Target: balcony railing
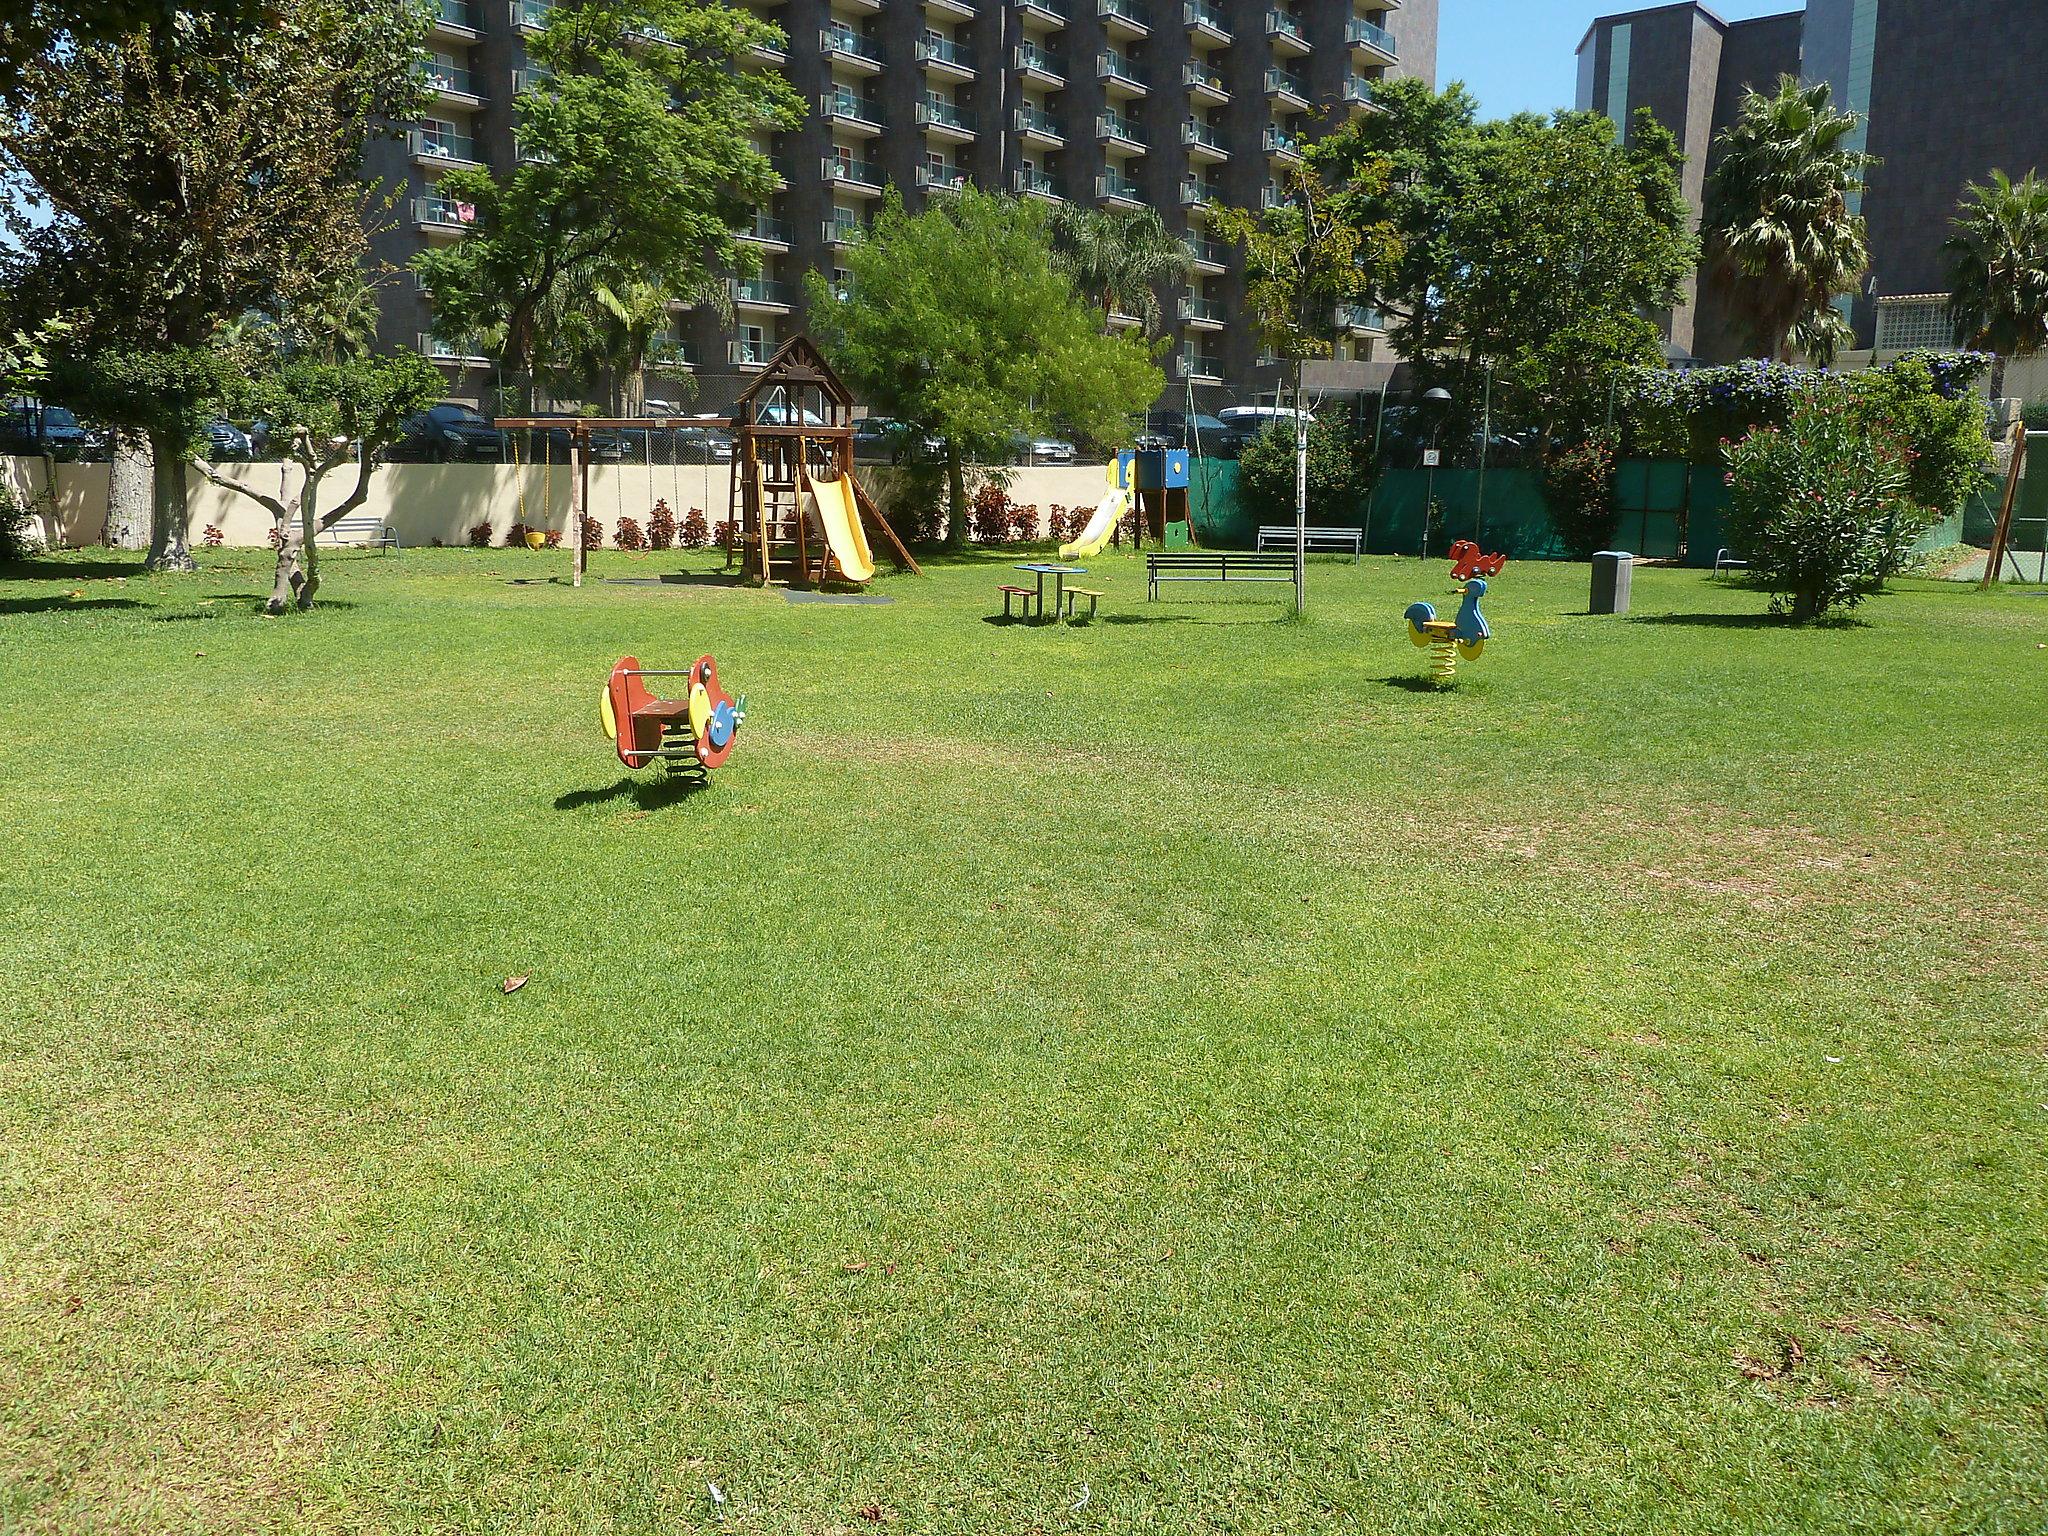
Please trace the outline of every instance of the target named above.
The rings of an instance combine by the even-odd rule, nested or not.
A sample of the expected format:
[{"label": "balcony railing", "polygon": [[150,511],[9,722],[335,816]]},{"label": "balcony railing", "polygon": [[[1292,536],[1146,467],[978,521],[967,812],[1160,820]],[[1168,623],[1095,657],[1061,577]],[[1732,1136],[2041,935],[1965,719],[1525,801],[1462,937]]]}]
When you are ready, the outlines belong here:
[{"label": "balcony railing", "polygon": [[1021,194],[1031,194],[1049,198],[1062,198],[1056,178],[1041,169],[1019,167],[1013,171],[1012,181],[1014,189]]},{"label": "balcony railing", "polygon": [[478,30],[477,14],[469,0],[438,0],[433,12],[434,21],[473,32]]},{"label": "balcony railing", "polygon": [[1184,86],[1191,89],[1206,90],[1227,100],[1229,93],[1220,76],[1193,60],[1183,63],[1182,76]]},{"label": "balcony railing", "polygon": [[474,97],[478,95],[474,78],[471,71],[464,67],[447,65],[436,61],[422,66],[420,72],[429,87],[438,92],[459,94]]},{"label": "balcony railing", "polygon": [[1034,14],[1050,26],[1061,27],[1072,17],[1067,0],[1014,0],[1015,9],[1030,16]]},{"label": "balcony railing", "polygon": [[1298,157],[1301,152],[1301,141],[1277,124],[1268,124],[1262,132],[1263,149],[1269,154]]},{"label": "balcony railing", "polygon": [[471,136],[458,134],[437,129],[414,129],[408,135],[411,155],[424,161],[475,164],[480,160],[475,139]]},{"label": "balcony railing", "polygon": [[1027,102],[1017,108],[1013,115],[1013,126],[1019,131],[1030,131],[1045,137],[1064,142],[1064,136],[1055,119],[1041,107]]},{"label": "balcony railing", "polygon": [[417,333],[417,344],[420,354],[434,361],[489,362],[488,356],[474,338],[466,337],[446,338],[430,333]]},{"label": "balcony railing", "polygon": [[1139,183],[1112,168],[1097,175],[1095,179],[1095,195],[1099,198],[1115,198],[1140,202],[1144,200],[1143,191]]},{"label": "balcony railing", "polygon": [[938,127],[968,134],[976,132],[976,117],[974,113],[942,98],[928,97],[918,104],[916,116],[920,127]]},{"label": "balcony railing", "polygon": [[1183,239],[1192,258],[1199,262],[1220,266],[1228,265],[1228,250],[1220,243],[1190,234]]},{"label": "balcony railing", "polygon": [[1227,41],[1230,36],[1230,29],[1221,8],[1209,0],[1183,0],[1183,19],[1185,27],[1206,29]]},{"label": "balcony railing", "polygon": [[842,117],[880,129],[884,124],[881,106],[849,90],[836,89],[822,94],[820,101],[821,115]]},{"label": "balcony railing", "polygon": [[1187,347],[1181,354],[1182,376],[1192,379],[1221,380],[1222,374],[1220,362],[1215,358],[1192,349]]},{"label": "balcony railing", "polygon": [[762,214],[757,214],[748,228],[742,232],[740,238],[760,242],[787,245],[790,241],[788,226],[781,220]]},{"label": "balcony railing", "polygon": [[820,30],[820,50],[844,54],[878,64],[883,63],[883,56],[879,43],[855,29],[842,23],[835,23]]},{"label": "balcony railing", "polygon": [[953,165],[920,164],[917,168],[917,185],[928,192],[945,192],[956,191],[967,185],[968,178],[965,172]]},{"label": "balcony railing", "polygon": [[512,77],[515,94],[541,89],[552,80],[552,73],[544,68],[529,66],[512,70]]},{"label": "balcony railing", "polygon": [[1097,16],[1105,21],[1113,19],[1123,22],[1129,28],[1134,29],[1141,35],[1149,35],[1149,27],[1133,0],[1097,0]]},{"label": "balcony railing", "polygon": [[1180,138],[1183,145],[1200,145],[1222,153],[1228,153],[1220,131],[1200,120],[1190,119],[1182,123]]},{"label": "balcony railing", "polygon": [[784,283],[763,278],[755,277],[735,282],[733,292],[737,303],[758,306],[765,305],[787,307],[793,302],[792,290]]},{"label": "balcony railing", "polygon": [[1142,147],[1144,143],[1140,129],[1131,119],[1113,111],[1105,111],[1097,115],[1097,135],[1101,137],[1118,139]]},{"label": "balcony railing", "polygon": [[1179,307],[1181,319],[1222,324],[1224,316],[1221,305],[1212,300],[1191,295],[1182,297]]},{"label": "balcony railing", "polygon": [[1338,306],[1336,316],[1338,325],[1351,330],[1379,332],[1385,330],[1382,314],[1374,307],[1358,303],[1346,303]]},{"label": "balcony railing", "polygon": [[1394,35],[1385,28],[1362,17],[1353,17],[1347,24],[1346,35],[1348,43],[1355,47],[1369,47],[1389,57],[1398,57],[1397,46]]},{"label": "balcony railing", "polygon": [[1279,187],[1269,183],[1260,188],[1260,205],[1262,209],[1270,210],[1285,206],[1287,201],[1286,196]]},{"label": "balcony railing", "polygon": [[774,344],[766,340],[739,339],[729,342],[727,350],[728,360],[735,365],[758,367],[765,366],[774,350]]},{"label": "balcony railing", "polygon": [[1018,44],[1013,55],[1017,69],[1032,70],[1063,82],[1066,76],[1066,65],[1063,57],[1027,40]]},{"label": "balcony railing", "polygon": [[1220,198],[1219,189],[1212,184],[1192,178],[1185,178],[1180,185],[1180,201],[1183,207],[1202,207]]},{"label": "balcony railing", "polygon": [[475,205],[438,194],[430,194],[412,199],[413,218],[416,223],[444,228],[467,229],[475,222]]},{"label": "balcony railing", "polygon": [[1301,21],[1287,11],[1274,7],[1266,11],[1266,29],[1269,37],[1286,37],[1305,44],[1306,38]]},{"label": "balcony railing", "polygon": [[974,68],[972,50],[936,32],[927,31],[917,45],[917,56],[920,62],[941,64],[971,73]]},{"label": "balcony railing", "polygon": [[825,157],[820,168],[824,179],[829,182],[846,182],[880,189],[885,184],[881,169],[871,161]]},{"label": "balcony railing", "polygon": [[652,368],[693,369],[697,366],[697,350],[693,342],[661,333],[650,340],[644,358],[646,365]]},{"label": "balcony railing", "polygon": [[1346,79],[1342,92],[1343,100],[1348,104],[1369,107],[1375,106],[1374,83],[1362,77],[1352,76]]},{"label": "balcony railing", "polygon": [[1308,86],[1300,77],[1274,65],[1265,72],[1265,89],[1270,94],[1288,94],[1305,103],[1309,101]]},{"label": "balcony railing", "polygon": [[1113,79],[1143,91],[1143,84],[1136,76],[1134,67],[1126,57],[1115,51],[1105,50],[1097,54],[1097,74],[1099,78]]},{"label": "balcony railing", "polygon": [[516,25],[533,28],[545,28],[553,22],[555,9],[554,0],[514,0],[512,15]]},{"label": "balcony railing", "polygon": [[842,245],[858,240],[863,234],[863,227],[859,220],[854,218],[831,218],[823,221],[823,238],[827,245]]}]

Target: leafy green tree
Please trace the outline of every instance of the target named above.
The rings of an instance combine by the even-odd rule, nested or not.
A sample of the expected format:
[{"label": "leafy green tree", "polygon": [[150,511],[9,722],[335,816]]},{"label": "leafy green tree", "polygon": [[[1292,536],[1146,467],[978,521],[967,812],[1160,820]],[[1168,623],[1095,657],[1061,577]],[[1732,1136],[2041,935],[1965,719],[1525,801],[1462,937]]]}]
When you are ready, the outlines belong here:
[{"label": "leafy green tree", "polygon": [[426,20],[405,0],[275,0],[272,18],[257,25],[214,9],[180,10],[168,25],[48,48],[25,65],[0,128],[0,165],[17,195],[3,215],[16,246],[0,258],[17,300],[33,313],[71,315],[77,328],[52,350],[53,389],[115,424],[147,433],[153,461],[150,568],[191,569],[184,459],[227,369],[209,354],[222,328],[251,308],[282,313],[307,295],[338,292],[363,264],[376,197],[360,180],[362,145],[377,125],[412,114],[421,89],[414,67]]},{"label": "leafy green tree", "polygon": [[1181,238],[1170,231],[1157,209],[1093,209],[1065,202],[1053,210],[1049,230],[1055,257],[1080,291],[1103,306],[1106,329],[1112,313],[1140,317],[1148,337],[1159,334],[1162,320],[1158,288],[1183,283],[1192,269],[1192,255]]},{"label": "leafy green tree", "polygon": [[6,28],[0,30],[0,103],[11,98],[32,64],[64,49],[93,46],[136,32],[165,32],[178,25],[181,17],[197,17],[241,27],[263,20],[276,21],[278,7],[270,0],[11,0]]},{"label": "leafy green tree", "polygon": [[870,229],[846,254],[850,282],[842,295],[815,272],[806,279],[813,326],[833,363],[873,410],[912,422],[941,440],[948,487],[948,545],[964,548],[968,530],[967,464],[1004,451],[1013,435],[1063,426],[1097,442],[1118,442],[1165,385],[1141,338],[1102,333],[1099,316],[1053,259],[1042,216],[1028,204],[968,187],[914,216],[892,191]]},{"label": "leafy green tree", "polygon": [[1850,373],[1840,384],[1856,417],[1873,435],[1906,445],[1907,496],[1922,512],[1915,529],[1958,514],[1990,475],[1993,459],[1983,400],[1973,386],[1982,373],[1983,359],[1911,352],[1886,367]]},{"label": "leafy green tree", "polygon": [[1835,110],[1827,84],[1804,85],[1787,74],[1771,95],[1746,91],[1736,120],[1716,140],[1720,158],[1706,184],[1702,230],[1714,279],[1724,285],[1747,322],[1758,355],[1788,361],[1796,348],[1825,367],[1845,336],[1845,327],[1832,306],[1837,297],[1853,292],[1869,261],[1865,222],[1851,207],[1875,158],[1852,147],[1857,115]]},{"label": "leafy green tree", "polygon": [[520,95],[519,164],[502,177],[482,168],[450,171],[438,183],[448,196],[474,206],[474,219],[462,241],[421,254],[414,263],[444,329],[493,340],[512,388],[530,409],[535,376],[550,359],[573,350],[576,340],[551,333],[551,325],[584,317],[600,283],[617,292],[638,281],[675,293],[697,293],[716,272],[752,270],[756,258],[735,236],[779,185],[772,164],[756,145],[758,136],[798,126],[802,101],[779,74],[740,67],[749,50],[784,45],[781,31],[743,11],[712,0],[585,0],[556,10],[544,31],[526,45],[542,79]]},{"label": "leafy green tree", "polygon": [[1996,357],[1991,393],[2002,396],[2007,359],[2048,348],[2048,186],[2031,171],[2017,184],[2002,170],[1992,170],[1990,183],[1967,185],[1944,250],[1952,259],[1948,316],[1957,345],[1990,351]]},{"label": "leafy green tree", "polygon": [[[1294,422],[1296,554],[1296,613],[1305,608],[1305,582],[1300,579],[1305,558],[1310,472],[1309,428],[1302,383],[1306,361],[1331,354],[1340,308],[1369,294],[1376,271],[1396,254],[1399,241],[1389,226],[1361,228],[1342,217],[1332,189],[1324,181],[1323,163],[1311,148],[1310,157],[1283,172],[1284,200],[1279,206],[1259,211],[1213,207],[1210,224],[1220,238],[1242,245],[1245,252],[1246,303],[1258,320],[1263,340],[1289,370],[1296,413]],[[1384,165],[1349,166],[1353,186],[1362,192],[1386,176]]]},{"label": "leafy green tree", "polygon": [[[1357,450],[1345,425],[1321,419],[1308,428],[1307,503],[1311,517],[1319,523],[1354,524],[1370,485],[1370,466]],[[1239,495],[1247,511],[1263,524],[1293,518],[1296,510],[1297,443],[1295,429],[1279,421],[1245,443],[1239,458]]]},{"label": "leafy green tree", "polygon": [[[290,608],[311,609],[319,584],[316,536],[364,505],[383,449],[397,440],[405,420],[432,405],[443,393],[441,374],[426,360],[411,352],[372,357],[284,357],[255,376],[231,383],[225,396],[240,413],[270,422],[272,441],[283,445],[285,458],[299,469],[297,483],[274,497],[244,478],[224,474],[197,455],[192,465],[211,482],[263,506],[276,520],[278,548],[274,585],[265,610],[275,616]],[[357,467],[354,484],[340,502],[322,510],[322,488],[328,474],[352,462]]]}]

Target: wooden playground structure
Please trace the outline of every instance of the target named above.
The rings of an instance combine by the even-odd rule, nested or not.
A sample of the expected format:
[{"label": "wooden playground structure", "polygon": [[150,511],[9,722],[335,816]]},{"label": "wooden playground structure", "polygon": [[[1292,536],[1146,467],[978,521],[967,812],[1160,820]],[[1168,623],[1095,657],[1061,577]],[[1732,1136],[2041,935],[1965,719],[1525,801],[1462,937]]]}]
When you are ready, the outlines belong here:
[{"label": "wooden playground structure", "polygon": [[501,430],[567,434],[569,447],[569,544],[573,585],[581,587],[588,565],[586,528],[591,506],[589,481],[593,434],[721,428],[734,436],[728,511],[733,534],[727,545],[727,569],[738,559],[743,580],[808,587],[865,584],[875,572],[866,534],[873,529],[898,569],[921,570],[854,473],[852,394],[805,335],[784,342],[736,400],[731,417],[500,417],[494,424]]}]

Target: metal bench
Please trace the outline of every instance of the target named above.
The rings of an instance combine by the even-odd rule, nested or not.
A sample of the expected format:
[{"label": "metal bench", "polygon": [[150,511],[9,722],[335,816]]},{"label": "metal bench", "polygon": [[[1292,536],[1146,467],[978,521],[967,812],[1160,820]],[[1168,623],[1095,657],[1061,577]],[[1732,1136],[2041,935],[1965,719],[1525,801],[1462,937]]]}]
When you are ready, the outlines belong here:
[{"label": "metal bench", "polygon": [[383,519],[374,515],[362,515],[343,518],[316,534],[316,542],[323,539],[337,545],[352,545],[362,547],[378,547],[389,550],[399,550],[401,546],[397,535]]},{"label": "metal bench", "polygon": [[1156,552],[1147,555],[1148,600],[1157,600],[1161,583],[1171,581],[1272,582],[1294,585],[1298,577],[1293,554],[1206,550]]},{"label": "metal bench", "polygon": [[1064,588],[1065,618],[1071,622],[1075,617],[1076,599],[1083,596],[1088,598],[1090,606],[1089,618],[1091,622],[1096,618],[1099,600],[1104,592],[1097,590],[1068,585]]},{"label": "metal bench", "polygon": [[[1326,553],[1350,552],[1356,564],[1362,556],[1363,530],[1358,528],[1336,527],[1307,527],[1304,532],[1307,552]],[[1296,544],[1296,528],[1292,525],[1261,526],[1258,530],[1257,549],[1262,552],[1271,549],[1292,551]]]},{"label": "metal bench", "polygon": [[1749,565],[1747,560],[1736,556],[1730,549],[1723,547],[1717,550],[1713,570],[1716,575],[1726,570],[1747,570]]},{"label": "metal bench", "polygon": [[1032,613],[1032,607],[1035,595],[1034,589],[1008,584],[998,584],[998,590],[1003,596],[1003,618],[1007,620],[1013,617],[1012,608],[1013,601],[1018,601],[1021,608],[1023,617],[1029,618]]}]

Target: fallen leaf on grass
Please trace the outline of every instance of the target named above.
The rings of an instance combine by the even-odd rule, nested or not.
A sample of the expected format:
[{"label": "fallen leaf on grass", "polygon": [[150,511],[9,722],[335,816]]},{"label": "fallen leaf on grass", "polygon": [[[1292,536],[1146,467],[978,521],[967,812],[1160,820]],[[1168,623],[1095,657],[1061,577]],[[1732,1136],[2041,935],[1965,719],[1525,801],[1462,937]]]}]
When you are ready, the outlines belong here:
[{"label": "fallen leaf on grass", "polygon": [[529,974],[523,973],[507,977],[501,985],[501,991],[507,995],[517,992],[527,984],[530,978]]},{"label": "fallen leaf on grass", "polygon": [[869,1522],[880,1523],[885,1520],[885,1513],[878,1504],[869,1504],[858,1511],[858,1517]]},{"label": "fallen leaf on grass", "polygon": [[845,1272],[854,1273],[865,1271],[868,1266],[865,1260],[856,1259],[847,1261],[842,1267]]}]

